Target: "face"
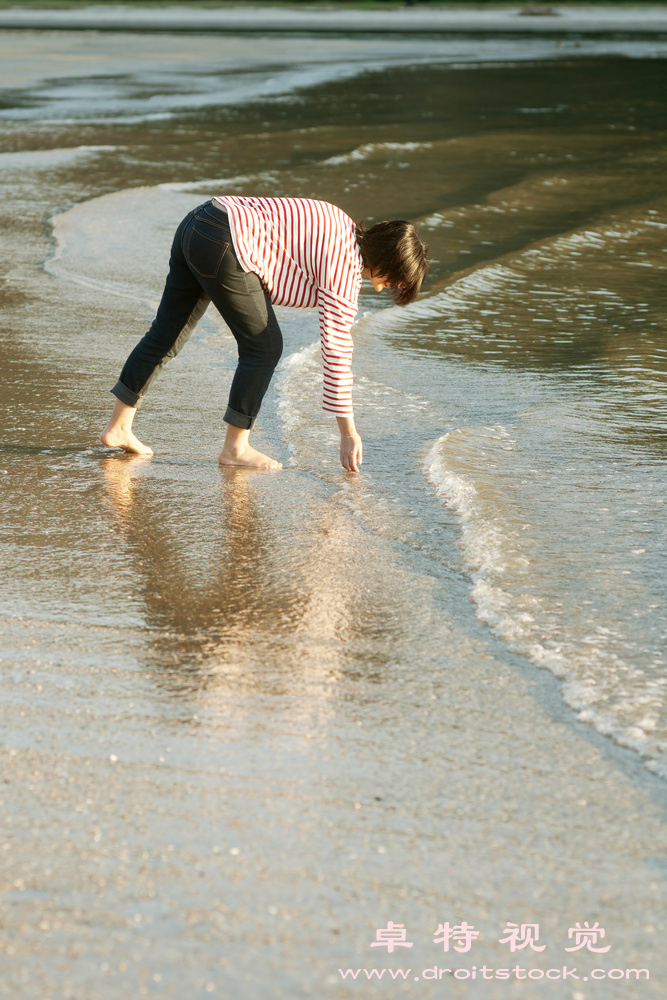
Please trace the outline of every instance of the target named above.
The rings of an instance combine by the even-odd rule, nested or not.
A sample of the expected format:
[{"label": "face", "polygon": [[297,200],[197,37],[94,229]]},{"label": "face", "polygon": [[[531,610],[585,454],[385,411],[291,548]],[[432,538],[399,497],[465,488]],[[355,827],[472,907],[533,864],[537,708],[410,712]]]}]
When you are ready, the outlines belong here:
[{"label": "face", "polygon": [[376,292],[380,292],[384,289],[392,286],[387,276],[379,276],[372,273],[367,267],[364,271],[364,276],[369,277]]}]

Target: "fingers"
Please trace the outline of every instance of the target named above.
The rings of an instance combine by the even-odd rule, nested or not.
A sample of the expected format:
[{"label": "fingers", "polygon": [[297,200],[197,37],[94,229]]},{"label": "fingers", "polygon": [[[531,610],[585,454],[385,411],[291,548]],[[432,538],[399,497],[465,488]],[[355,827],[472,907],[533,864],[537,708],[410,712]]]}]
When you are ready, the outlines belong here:
[{"label": "fingers", "polygon": [[359,472],[358,466],[362,464],[362,457],[361,448],[355,447],[348,453],[346,452],[341,454],[341,462],[346,471]]},{"label": "fingers", "polygon": [[341,442],[340,456],[341,464],[346,471],[359,472],[359,467],[362,463],[362,443],[360,438],[356,435],[356,440],[352,439],[348,439]]}]

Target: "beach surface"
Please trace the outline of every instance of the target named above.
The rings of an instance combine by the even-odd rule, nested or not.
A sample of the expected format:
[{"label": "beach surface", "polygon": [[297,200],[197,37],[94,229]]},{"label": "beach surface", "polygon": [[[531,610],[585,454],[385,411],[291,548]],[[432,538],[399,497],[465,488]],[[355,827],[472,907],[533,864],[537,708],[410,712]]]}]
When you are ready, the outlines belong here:
[{"label": "beach surface", "polygon": [[[2,530],[0,996],[21,1000],[348,997],[595,1000],[663,998],[667,973],[665,625],[665,303],[664,43],[658,38],[333,38],[209,36],[60,31],[1,32],[2,328],[0,487]],[[255,444],[285,463],[280,473],[222,469],[216,464],[235,353],[231,335],[213,309],[152,389],[137,420],[137,431],[156,451],[150,460],[115,453],[98,444],[121,363],[149,324],[162,290],[172,233],[187,210],[221,192],[330,199],[356,218],[411,217],[427,240],[434,263],[421,299],[402,311],[364,286],[355,333],[355,406],[366,457],[359,477],[339,468],[335,424],[320,408],[321,374],[314,312],[280,309],[286,351],[257,425]],[[465,921],[475,931],[465,951],[436,939]],[[507,924],[534,927],[514,951]],[[406,936],[389,950],[389,922],[402,926]]]},{"label": "beach surface", "polygon": [[382,9],[299,6],[253,5],[200,8],[175,4],[160,8],[137,5],[92,5],[54,10],[18,6],[0,11],[0,28],[43,30],[85,30],[154,32],[283,33],[367,34],[374,33],[409,35],[419,34],[484,33],[525,34],[532,35],[578,33],[595,35],[620,32],[629,35],[667,34],[667,11],[664,6],[584,5],[571,6],[528,4],[511,7],[438,7],[419,5]]}]

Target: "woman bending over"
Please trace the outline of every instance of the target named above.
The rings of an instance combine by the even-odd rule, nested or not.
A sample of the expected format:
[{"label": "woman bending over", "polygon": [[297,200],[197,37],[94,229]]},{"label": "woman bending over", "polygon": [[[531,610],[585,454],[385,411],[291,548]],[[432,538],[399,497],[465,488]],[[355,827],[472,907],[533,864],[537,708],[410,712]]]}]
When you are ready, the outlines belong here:
[{"label": "woman bending over", "polygon": [[153,454],[132,432],[132,422],[148,388],[165,363],[181,350],[212,300],[237,340],[239,358],[224,418],[228,428],[219,460],[221,465],[280,468],[281,464],[251,447],[248,439],[282,350],[282,335],[272,306],[318,308],[324,376],[323,409],[336,416],[341,436],[340,456],[343,468],[356,473],[362,460],[362,442],[354,424],[351,393],[352,328],[363,275],[370,278],[376,292],[390,287],[396,304],[405,305],[416,297],[428,268],[425,247],[411,223],[400,220],[381,222],[366,230],[332,204],[305,198],[224,197],[213,199],[188,214],[175,232],[165,289],[153,324],[128,358],[112,391],[116,398],[110,421],[100,438],[105,445],[140,454]]}]

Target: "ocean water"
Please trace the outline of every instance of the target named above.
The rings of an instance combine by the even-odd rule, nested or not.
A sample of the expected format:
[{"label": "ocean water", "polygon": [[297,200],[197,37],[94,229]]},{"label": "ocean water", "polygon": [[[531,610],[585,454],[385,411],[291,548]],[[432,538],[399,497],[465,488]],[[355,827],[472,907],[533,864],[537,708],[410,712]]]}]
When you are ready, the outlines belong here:
[{"label": "ocean water", "polygon": [[[25,34],[24,77],[5,84],[1,111],[3,364],[2,490],[3,746],[98,766],[119,814],[142,817],[132,834],[115,827],[105,804],[76,842],[105,844],[144,901],[107,900],[104,921],[120,929],[154,921],[173,996],[208,996],[219,977],[201,937],[198,980],[168,952],[180,935],[211,920],[235,943],[224,996],[346,995],[322,969],[350,961],[312,918],[318,907],[366,948],[361,919],[387,921],[401,898],[415,922],[435,910],[430,885],[446,884],[449,900],[473,899],[480,924],[533,912],[552,936],[593,909],[609,922],[623,908],[630,961],[643,962],[647,898],[617,895],[640,882],[660,913],[660,883],[618,873],[589,846],[605,824],[580,817],[587,798],[553,803],[540,783],[555,753],[533,732],[521,766],[501,766],[503,795],[481,776],[488,829],[449,809],[453,761],[497,760],[508,744],[493,737],[494,705],[503,703],[503,741],[515,738],[532,710],[506,689],[512,675],[554,679],[563,729],[579,721],[667,778],[666,292],[665,44],[658,40],[371,40],[292,41],[195,39],[188,59],[167,35],[143,53],[138,40],[91,36],[84,54],[100,63],[90,74],[78,35],[62,42],[61,69],[39,67],[40,42]],[[149,324],[159,299],[173,230],[188,209],[221,192],[327,198],[358,219],[412,218],[429,245],[432,268],[419,300],[402,310],[364,286],[354,333],[355,414],[364,445],[363,471],[352,477],[339,468],[336,423],[320,410],[321,373],[315,312],[281,309],[285,352],[256,429],[256,444],[285,463],[279,474],[218,469],[226,393],[235,366],[235,342],[213,308],[150,392],[135,427],[156,452],[152,460],[113,454],[98,443],[120,365]],[[102,939],[56,981],[66,996],[121,996],[121,979],[101,987]],[[236,863],[225,898],[202,904],[190,883],[202,837],[211,853]],[[141,862],[148,840],[164,834],[174,851],[170,900],[152,899]],[[520,799],[526,781],[552,823],[553,843],[521,843],[534,802]],[[96,912],[93,882],[59,890],[65,910]],[[604,983],[581,995],[556,983],[556,998],[636,996],[624,984]],[[387,853],[413,865],[409,892],[383,867]],[[12,873],[13,892],[40,891],[25,857]],[[445,828],[471,851],[441,855],[436,836]],[[260,928],[267,965],[255,979],[252,934]],[[29,840],[41,823],[35,802],[20,819]],[[346,805],[372,817],[368,833],[355,832]],[[182,802],[169,801],[169,780],[187,782]],[[496,983],[477,997],[515,996]],[[304,954],[313,962],[312,981],[293,958]],[[102,769],[126,764],[125,785]],[[46,971],[30,997],[50,995]],[[276,899],[259,891],[269,869]],[[419,795],[416,820],[400,803]],[[218,805],[221,784],[237,811]],[[146,801],[172,803],[146,815]],[[507,799],[518,802],[516,833]],[[112,883],[111,860],[99,872]]]},{"label": "ocean water", "polygon": [[[366,289],[355,333],[356,409],[368,450],[362,485],[344,484],[356,512],[371,528],[424,547],[433,525],[452,517],[458,532],[457,546],[445,553],[469,576],[476,613],[509,647],[562,678],[564,698],[583,720],[645,756],[649,765],[665,775],[667,598],[665,586],[665,381],[667,350],[664,325],[667,213],[661,109],[650,86],[662,73],[661,61],[542,64],[530,69],[543,91],[558,90],[558,102],[547,92],[534,107],[509,108],[489,84],[498,69],[471,69],[473,96],[450,68],[405,71],[409,99],[422,101],[420,78],[434,88],[434,99],[423,101],[419,124],[406,124],[404,111],[383,126],[353,125],[344,152],[345,130],[337,123],[290,130],[289,136],[264,136],[273,154],[299,161],[248,173],[130,188],[85,201],[53,217],[54,249],[44,265],[49,275],[143,304],[146,316],[156,306],[174,223],[194,205],[219,192],[316,195],[341,203],[356,215],[407,215],[416,221],[436,258],[422,298],[408,308],[383,308]],[[313,316],[285,313],[287,348],[276,383],[279,434],[291,467],[338,480],[335,425],[319,412],[320,361]],[[211,309],[200,334],[232,366],[235,345]],[[643,105],[639,93],[619,112],[612,95],[590,94],[620,74],[619,90],[648,88]],[[90,146],[48,153],[50,164],[109,155],[108,147]],[[412,485],[406,496],[385,496],[386,485],[371,485],[379,467]],[[7,165],[39,167],[40,152],[8,154]],[[515,98],[526,70],[503,71],[504,88]],[[451,107],[450,90],[461,105],[475,97],[484,116]],[[381,93],[375,97],[383,118],[391,117]],[[469,116],[462,135],[450,117]],[[431,123],[443,104],[445,121]]]}]

